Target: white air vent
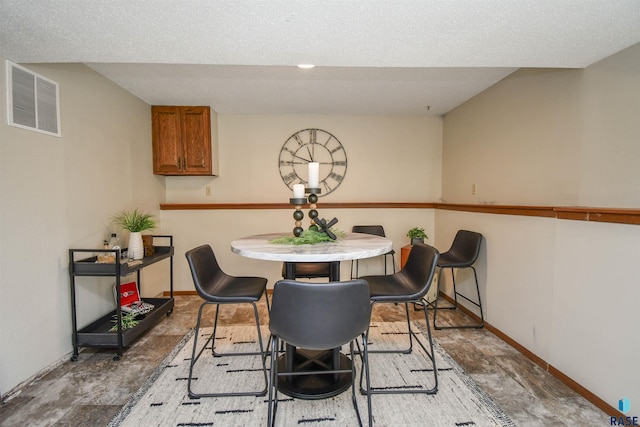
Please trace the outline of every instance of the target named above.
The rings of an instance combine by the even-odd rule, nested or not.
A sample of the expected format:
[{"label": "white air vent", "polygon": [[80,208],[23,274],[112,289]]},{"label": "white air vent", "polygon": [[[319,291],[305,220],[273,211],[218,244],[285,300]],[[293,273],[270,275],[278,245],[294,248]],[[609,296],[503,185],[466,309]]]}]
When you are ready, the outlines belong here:
[{"label": "white air vent", "polygon": [[58,84],[19,65],[7,60],[7,112],[9,125],[32,130],[60,137],[61,135],[60,129]]}]

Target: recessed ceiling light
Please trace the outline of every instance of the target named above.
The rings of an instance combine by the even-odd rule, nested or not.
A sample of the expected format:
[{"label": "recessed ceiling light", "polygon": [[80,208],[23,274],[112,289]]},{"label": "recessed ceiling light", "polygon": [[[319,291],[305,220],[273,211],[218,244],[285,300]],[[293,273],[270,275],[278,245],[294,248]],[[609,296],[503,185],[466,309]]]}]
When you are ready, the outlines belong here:
[{"label": "recessed ceiling light", "polygon": [[297,64],[298,68],[305,69],[310,69],[315,67],[315,65],[311,64]]}]

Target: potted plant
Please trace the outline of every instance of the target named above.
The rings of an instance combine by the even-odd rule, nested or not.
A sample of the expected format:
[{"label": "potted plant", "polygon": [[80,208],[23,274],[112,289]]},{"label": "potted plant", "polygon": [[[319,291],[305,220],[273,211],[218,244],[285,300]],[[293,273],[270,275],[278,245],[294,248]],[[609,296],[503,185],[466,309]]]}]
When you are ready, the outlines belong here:
[{"label": "potted plant", "polygon": [[413,227],[407,232],[407,236],[411,239],[411,245],[415,244],[416,242],[423,243],[424,243],[424,239],[428,237],[424,230],[424,228]]},{"label": "potted plant", "polygon": [[147,230],[151,230],[156,228],[156,222],[153,215],[139,211],[137,208],[131,211],[123,211],[114,217],[114,222],[125,230],[130,232],[128,250],[130,259],[142,259],[144,256],[144,249],[141,232]]}]

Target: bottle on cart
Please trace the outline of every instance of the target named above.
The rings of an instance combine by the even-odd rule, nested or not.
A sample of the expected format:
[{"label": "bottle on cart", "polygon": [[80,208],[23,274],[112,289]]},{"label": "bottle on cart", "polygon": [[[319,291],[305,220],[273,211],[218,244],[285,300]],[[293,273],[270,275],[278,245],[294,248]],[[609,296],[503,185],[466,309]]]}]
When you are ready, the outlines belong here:
[{"label": "bottle on cart", "polygon": [[124,255],[122,252],[119,239],[116,233],[112,233],[108,243],[109,249],[120,249],[121,251],[121,255],[120,253],[121,259]]},{"label": "bottle on cart", "polygon": [[108,243],[110,249],[120,249],[120,244],[119,239],[116,233],[112,233],[110,239]]},{"label": "bottle on cart", "polygon": [[[97,253],[96,262],[99,263],[111,263],[115,262],[115,256],[111,253],[102,251]],[[109,243],[107,240],[103,240],[103,249],[107,250],[112,249],[109,247]]]}]

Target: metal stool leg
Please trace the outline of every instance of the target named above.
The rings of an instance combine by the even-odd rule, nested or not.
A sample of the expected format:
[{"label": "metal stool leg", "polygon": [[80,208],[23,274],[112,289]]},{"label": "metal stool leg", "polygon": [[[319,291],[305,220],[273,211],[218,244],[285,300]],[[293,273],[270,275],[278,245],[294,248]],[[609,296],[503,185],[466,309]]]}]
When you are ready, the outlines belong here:
[{"label": "metal stool leg", "polygon": [[366,388],[363,387],[363,376],[361,370],[360,381],[360,388],[361,394],[433,394],[437,393],[438,387],[437,369],[436,365],[432,334],[431,333],[426,306],[428,303],[423,300],[418,301],[411,301],[415,304],[423,306],[425,314],[425,322],[427,330],[427,336],[429,343],[429,350],[416,334],[411,327],[408,311],[408,303],[405,303],[405,308],[407,315],[407,320],[410,343],[409,350],[379,350],[375,351],[369,350],[368,354],[377,353],[411,353],[412,349],[413,337],[423,350],[430,361],[434,377],[434,384],[432,388],[426,389],[422,388],[418,389],[405,389],[397,390],[372,388],[370,385]]},{"label": "metal stool leg", "polygon": [[[436,303],[434,309],[434,328],[438,330],[447,329],[479,329],[484,327],[484,317],[479,288],[479,284],[476,270],[473,266],[469,266],[473,271],[475,282],[478,300],[477,302],[470,299],[461,293],[457,292],[454,271],[451,267],[452,275],[452,279],[454,290],[454,304],[446,307],[438,307],[438,298],[436,298]],[[437,326],[436,321],[437,313],[438,309],[457,309],[458,305],[458,295],[479,308],[481,320],[479,324],[475,325],[469,325]],[[440,287],[440,279],[437,286]]]},{"label": "metal stool leg", "polygon": [[[262,396],[266,395],[268,386],[268,380],[266,366],[266,357],[263,345],[257,306],[254,302],[249,302],[253,307],[255,320],[257,329],[258,343],[260,348],[260,352],[219,353],[214,352],[215,342],[215,335],[217,327],[217,323],[220,304],[204,301],[200,307],[195,332],[194,341],[188,379],[188,394],[191,398],[210,397],[245,396]],[[232,356],[243,356],[260,355],[265,384],[264,389],[257,391],[218,393],[195,393],[191,388],[194,366],[201,356],[210,341],[211,342],[213,357]],[[196,355],[197,343],[202,317],[203,308],[210,304],[216,304],[216,316],[214,326],[214,331],[200,351]],[[239,304],[235,302],[231,304]]]}]

